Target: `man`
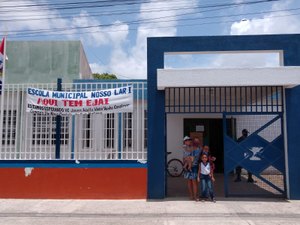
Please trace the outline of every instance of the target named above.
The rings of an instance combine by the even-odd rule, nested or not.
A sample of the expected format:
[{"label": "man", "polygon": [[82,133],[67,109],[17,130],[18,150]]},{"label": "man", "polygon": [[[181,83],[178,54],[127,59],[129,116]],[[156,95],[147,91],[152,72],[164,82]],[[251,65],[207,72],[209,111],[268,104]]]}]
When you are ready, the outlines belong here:
[{"label": "man", "polygon": [[[249,131],[247,129],[243,129],[242,132],[242,136],[237,139],[238,144],[239,143],[246,139],[248,137]],[[237,176],[235,180],[235,182],[240,182],[241,180],[241,172],[242,168],[241,166],[237,166],[236,168],[236,172]],[[247,182],[251,183],[255,182],[254,181],[252,177],[252,173],[248,171],[248,177]]]}]

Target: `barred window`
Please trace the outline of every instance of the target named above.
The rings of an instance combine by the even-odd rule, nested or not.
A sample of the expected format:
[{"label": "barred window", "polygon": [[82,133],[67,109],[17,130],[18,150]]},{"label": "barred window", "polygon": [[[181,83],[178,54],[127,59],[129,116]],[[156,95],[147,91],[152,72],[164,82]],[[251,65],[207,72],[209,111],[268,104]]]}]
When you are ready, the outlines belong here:
[{"label": "barred window", "polygon": [[109,114],[105,114],[105,124],[104,131],[105,129],[104,135],[105,135],[104,139],[105,147],[108,148],[114,148],[115,146],[114,140],[115,138],[115,114],[111,113]]},{"label": "barred window", "polygon": [[86,114],[82,115],[83,124],[82,135],[82,148],[88,148],[92,146],[92,142],[93,140],[91,136],[91,115],[89,114]]},{"label": "barred window", "polygon": [[133,126],[132,113],[124,113],[123,120],[123,146],[124,148],[128,147],[132,147],[132,140]]},{"label": "barred window", "polygon": [[16,132],[17,110],[4,110],[3,113],[3,117],[2,136],[2,145],[15,145],[16,137]]},{"label": "barred window", "polygon": [[[56,142],[55,137],[56,121],[56,117],[47,115],[34,114],[32,120],[32,145],[54,145]],[[69,122],[69,118],[65,116],[61,116],[61,138],[60,143],[63,145],[67,145],[69,141],[69,128],[68,130]]]}]

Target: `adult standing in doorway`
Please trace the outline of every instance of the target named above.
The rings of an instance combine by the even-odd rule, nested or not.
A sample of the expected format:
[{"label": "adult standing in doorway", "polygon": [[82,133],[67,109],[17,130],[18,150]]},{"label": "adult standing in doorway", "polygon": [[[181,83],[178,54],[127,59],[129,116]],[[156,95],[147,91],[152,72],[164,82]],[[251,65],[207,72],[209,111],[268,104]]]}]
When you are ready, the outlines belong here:
[{"label": "adult standing in doorway", "polygon": [[193,144],[194,148],[198,148],[201,149],[202,145],[199,138],[198,137],[194,137],[192,141],[193,141]]},{"label": "adult standing in doorway", "polygon": [[[238,144],[239,143],[246,139],[248,137],[249,131],[247,129],[243,129],[242,132],[242,136],[237,139]],[[237,166],[236,169],[236,177],[235,182],[240,182],[241,180],[241,172],[242,168],[241,166]],[[248,177],[247,181],[251,183],[255,182],[254,181],[252,177],[252,173],[248,171]]]},{"label": "adult standing in doorway", "polygon": [[198,146],[194,146],[191,138],[187,136],[185,136],[183,140],[184,144],[184,152],[183,161],[185,161],[185,159],[187,156],[186,152],[187,152],[191,153],[188,155],[193,157],[193,160],[191,170],[188,170],[184,171],[184,177],[187,181],[188,190],[189,194],[191,200],[198,200],[198,184],[197,180],[198,172],[198,166],[200,153],[200,149]]}]

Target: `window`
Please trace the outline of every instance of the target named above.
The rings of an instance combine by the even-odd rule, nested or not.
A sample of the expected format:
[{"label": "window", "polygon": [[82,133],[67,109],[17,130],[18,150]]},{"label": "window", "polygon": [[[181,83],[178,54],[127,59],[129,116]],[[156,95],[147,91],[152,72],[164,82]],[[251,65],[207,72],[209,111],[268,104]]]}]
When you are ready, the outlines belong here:
[{"label": "window", "polygon": [[[56,141],[55,142],[56,126],[56,116],[42,115],[38,114],[34,114],[33,116],[32,125],[32,145],[55,145]],[[62,115],[61,120],[61,138],[60,143],[63,145],[67,145],[69,141],[69,128],[68,130],[69,122],[69,118]]]},{"label": "window", "polygon": [[88,148],[92,146],[91,129],[91,115],[89,114],[86,114],[82,115],[83,124],[82,135],[83,138],[82,143],[82,148]]},{"label": "window", "polygon": [[132,138],[133,126],[132,113],[124,113],[123,120],[123,148],[132,147]]},{"label": "window", "polygon": [[114,148],[115,144],[114,142],[115,136],[115,114],[111,113],[109,114],[105,114],[105,125],[104,129],[105,129],[104,135],[105,135],[104,139],[105,147],[108,148]]},{"label": "window", "polygon": [[3,118],[2,137],[2,145],[15,145],[16,137],[16,127],[17,115],[16,117],[17,111],[15,110],[4,110],[3,113]]}]

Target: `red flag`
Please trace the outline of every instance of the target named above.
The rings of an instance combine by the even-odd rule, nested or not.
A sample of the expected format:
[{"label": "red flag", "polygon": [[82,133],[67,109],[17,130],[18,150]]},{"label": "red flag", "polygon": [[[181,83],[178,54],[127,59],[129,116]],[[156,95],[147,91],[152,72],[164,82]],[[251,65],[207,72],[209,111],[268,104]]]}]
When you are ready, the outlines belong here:
[{"label": "red flag", "polygon": [[4,61],[4,50],[5,40],[5,36],[2,40],[1,44],[0,45],[0,72],[2,72]]},{"label": "red flag", "polygon": [[3,56],[4,54],[4,50],[5,36],[2,40],[0,47],[0,54],[1,52]]}]

